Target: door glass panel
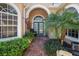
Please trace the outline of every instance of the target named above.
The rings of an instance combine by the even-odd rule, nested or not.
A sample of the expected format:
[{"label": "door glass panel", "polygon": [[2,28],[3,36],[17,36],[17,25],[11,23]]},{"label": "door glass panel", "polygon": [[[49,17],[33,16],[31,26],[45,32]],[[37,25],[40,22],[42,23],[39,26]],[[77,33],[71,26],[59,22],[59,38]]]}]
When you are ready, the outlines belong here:
[{"label": "door glass panel", "polygon": [[0,39],[1,37],[1,25],[0,27]]},{"label": "door glass panel", "polygon": [[34,23],[34,31],[38,33],[38,23]]},{"label": "door glass panel", "polygon": [[44,27],[43,23],[39,23],[39,32],[42,33],[43,33]]},{"label": "door glass panel", "polygon": [[2,27],[2,38],[7,38],[7,27],[5,26],[6,27]]},{"label": "door glass panel", "polygon": [[1,24],[1,12],[0,14],[0,26]]}]

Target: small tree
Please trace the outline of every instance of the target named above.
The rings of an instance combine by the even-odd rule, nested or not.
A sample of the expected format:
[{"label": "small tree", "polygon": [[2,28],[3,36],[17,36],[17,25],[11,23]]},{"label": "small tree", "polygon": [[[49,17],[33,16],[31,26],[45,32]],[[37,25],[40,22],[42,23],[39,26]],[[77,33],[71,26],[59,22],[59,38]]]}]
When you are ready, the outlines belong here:
[{"label": "small tree", "polygon": [[59,26],[61,29],[61,37],[60,40],[61,38],[61,43],[62,45],[66,35],[66,29],[79,29],[79,21],[78,14],[77,13],[64,11],[60,18],[61,18],[60,21],[61,19],[61,24]]},{"label": "small tree", "polygon": [[[48,15],[48,17],[45,23],[46,27],[46,31],[48,31],[50,28],[51,30],[55,29],[55,31],[56,35],[55,35],[57,39],[61,39],[61,43],[62,45],[65,38],[66,33],[66,29],[79,29],[79,21],[78,14],[71,12],[67,12],[65,11],[61,14],[63,15],[57,14],[59,13],[54,14],[50,13],[52,14]],[[59,33],[60,33],[60,34],[59,35]]]},{"label": "small tree", "polygon": [[51,13],[52,14],[48,15],[48,17],[46,21],[45,20],[45,24],[46,32],[50,31],[54,31],[55,33],[54,32],[56,39],[59,39],[58,27],[58,23],[60,18],[59,19],[59,15]]}]

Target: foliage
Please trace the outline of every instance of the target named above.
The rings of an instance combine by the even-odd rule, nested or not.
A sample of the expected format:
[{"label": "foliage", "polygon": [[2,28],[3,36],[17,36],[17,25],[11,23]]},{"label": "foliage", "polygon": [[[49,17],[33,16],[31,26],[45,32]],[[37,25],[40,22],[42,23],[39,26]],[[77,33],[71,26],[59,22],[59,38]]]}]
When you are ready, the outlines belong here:
[{"label": "foliage", "polygon": [[51,39],[46,42],[44,47],[46,51],[49,56],[56,56],[56,51],[59,50],[63,49],[62,45],[60,43],[57,39]]},{"label": "foliage", "polygon": [[24,34],[26,35],[23,36],[23,38],[27,37],[31,39],[32,38],[34,37],[34,33],[32,32],[28,32]]},{"label": "foliage", "polygon": [[[62,14],[59,14],[59,13],[54,14],[52,13],[48,15],[48,17],[47,20],[46,20],[45,25],[47,26],[45,28],[46,28],[46,32],[50,31],[50,30],[53,31],[53,29],[56,37],[56,39],[53,39],[46,42],[46,44],[45,44],[45,49],[46,49],[46,51],[48,53],[48,55],[56,55],[56,51],[64,48],[63,48],[60,43],[59,40],[56,40],[56,39],[60,39],[61,36],[63,36],[62,39],[64,39],[66,37],[63,35],[66,34],[64,33],[66,29],[79,29],[79,17],[77,13],[74,13],[74,12],[67,12],[67,11],[64,11]],[[61,33],[59,34],[59,33]],[[63,33],[64,33],[64,34]],[[61,35],[60,35],[61,34]]]},{"label": "foliage", "polygon": [[17,56],[22,55],[24,50],[29,47],[29,45],[31,42],[33,38],[33,37],[32,33],[29,33],[28,36],[22,38],[18,38],[10,41],[0,42],[0,55],[3,56]]},{"label": "foliage", "polygon": [[52,32],[56,32],[54,33],[57,38],[58,38],[58,29],[57,28],[59,20],[59,15],[51,13],[50,15],[49,13],[47,20],[45,22],[45,26],[46,24],[45,29],[46,27],[46,32],[51,31]]},{"label": "foliage", "polygon": [[[60,22],[61,22],[59,26],[57,27],[62,27],[63,30],[63,28],[66,29],[79,29],[78,25],[79,27],[79,21],[78,14],[72,12],[68,12],[64,11],[60,18]],[[77,26],[76,27],[76,28],[73,27]],[[72,25],[73,25],[73,26],[72,27]]]},{"label": "foliage", "polygon": [[[71,12],[64,11],[61,15],[59,13],[54,14],[52,13],[48,15],[48,17],[47,20],[46,20],[45,25],[47,26],[45,27],[46,28],[46,32],[48,32],[48,30],[50,30],[51,29],[53,31],[54,30],[55,31],[55,35],[57,38],[60,38],[60,34],[61,34],[62,37],[62,32],[64,32],[65,29],[79,29],[79,17],[78,14]],[[61,33],[59,34],[59,33]],[[75,28],[74,28],[75,27]]]},{"label": "foliage", "polygon": [[31,31],[24,33],[26,34],[22,37],[26,37],[30,38],[35,36],[36,32],[32,29],[29,30]]}]

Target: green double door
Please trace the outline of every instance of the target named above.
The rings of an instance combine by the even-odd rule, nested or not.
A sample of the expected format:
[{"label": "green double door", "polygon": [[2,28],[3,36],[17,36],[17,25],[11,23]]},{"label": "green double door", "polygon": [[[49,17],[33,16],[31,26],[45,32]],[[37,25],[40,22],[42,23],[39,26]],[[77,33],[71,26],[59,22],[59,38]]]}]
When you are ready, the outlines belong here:
[{"label": "green double door", "polygon": [[38,35],[44,35],[44,22],[34,22],[33,24],[33,28],[34,30],[37,34]]}]

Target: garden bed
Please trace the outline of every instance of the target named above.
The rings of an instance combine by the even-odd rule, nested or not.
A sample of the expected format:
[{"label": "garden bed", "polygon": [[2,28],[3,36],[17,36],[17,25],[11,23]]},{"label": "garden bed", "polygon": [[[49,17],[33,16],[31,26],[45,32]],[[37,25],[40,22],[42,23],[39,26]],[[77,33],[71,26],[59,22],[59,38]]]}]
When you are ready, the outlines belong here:
[{"label": "garden bed", "polygon": [[57,39],[49,39],[45,44],[45,46],[44,47],[46,51],[49,56],[56,56],[57,54],[56,55],[57,50],[61,50],[62,49],[63,50],[64,49],[60,43],[61,42]]},{"label": "garden bed", "polygon": [[10,41],[0,42],[0,56],[19,56],[23,55],[24,51],[24,50],[28,48],[33,39],[34,38],[33,33],[29,33],[28,35],[23,37],[24,38],[18,38]]}]

